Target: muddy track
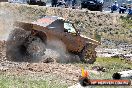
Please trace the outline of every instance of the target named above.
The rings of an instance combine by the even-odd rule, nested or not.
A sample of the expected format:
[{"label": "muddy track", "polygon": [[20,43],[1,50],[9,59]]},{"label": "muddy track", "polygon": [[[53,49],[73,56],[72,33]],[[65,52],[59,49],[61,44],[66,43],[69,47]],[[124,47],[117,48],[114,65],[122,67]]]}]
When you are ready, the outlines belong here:
[{"label": "muddy track", "polygon": [[74,66],[73,64],[65,64],[53,62],[47,63],[42,62],[34,63],[22,62],[18,62],[8,61],[6,58],[5,54],[6,42],[2,41],[0,43],[0,73],[2,73],[8,75],[19,75],[17,76],[23,75],[21,76],[28,75],[34,75],[34,77],[41,76],[39,75],[44,76],[49,75],[49,77],[51,76],[55,76],[56,79],[60,78],[61,79],[66,83],[74,83],[78,82],[78,77],[80,76],[81,72],[81,67]]}]

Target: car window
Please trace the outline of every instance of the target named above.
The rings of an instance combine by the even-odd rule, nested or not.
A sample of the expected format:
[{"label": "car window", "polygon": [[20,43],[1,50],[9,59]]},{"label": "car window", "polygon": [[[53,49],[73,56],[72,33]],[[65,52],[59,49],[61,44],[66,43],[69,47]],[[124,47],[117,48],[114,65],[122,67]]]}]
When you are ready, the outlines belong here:
[{"label": "car window", "polygon": [[65,22],[64,24],[64,28],[69,32],[72,33],[76,33],[76,31],[72,24],[70,23]]}]

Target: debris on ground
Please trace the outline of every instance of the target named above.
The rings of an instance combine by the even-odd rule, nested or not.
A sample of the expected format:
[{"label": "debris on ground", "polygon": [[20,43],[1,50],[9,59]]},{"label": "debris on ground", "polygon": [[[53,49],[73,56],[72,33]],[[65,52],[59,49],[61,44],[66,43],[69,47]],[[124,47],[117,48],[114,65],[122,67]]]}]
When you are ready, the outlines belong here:
[{"label": "debris on ground", "polygon": [[106,72],[106,68],[102,66],[94,66],[93,65],[92,70],[99,71]]}]

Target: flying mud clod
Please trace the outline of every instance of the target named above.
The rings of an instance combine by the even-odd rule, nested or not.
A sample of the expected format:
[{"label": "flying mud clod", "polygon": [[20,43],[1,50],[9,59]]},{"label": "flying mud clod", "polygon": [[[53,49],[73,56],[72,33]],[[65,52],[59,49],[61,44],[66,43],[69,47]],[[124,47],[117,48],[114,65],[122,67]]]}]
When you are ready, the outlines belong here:
[{"label": "flying mud clod", "polygon": [[[44,56],[45,48],[49,48],[54,50],[60,53],[62,57],[63,58],[64,58],[62,62],[63,62],[68,58],[66,57],[71,58],[71,57],[66,55],[63,52],[69,53],[76,56],[77,55],[80,59],[81,61],[92,64],[93,63],[96,61],[96,53],[95,48],[101,43],[93,39],[80,35],[80,32],[75,28],[73,24],[59,17],[53,16],[46,16],[42,18],[37,20],[38,21],[30,23],[20,22],[16,22],[15,26],[20,28],[18,29],[16,29],[10,34],[7,45],[7,56],[13,60],[18,61],[34,60],[38,60]],[[10,43],[10,41],[14,41],[16,43],[14,44]],[[60,45],[64,45],[65,48],[61,47]],[[61,42],[57,44],[57,42],[59,41]],[[51,47],[50,45],[51,43]],[[53,41],[55,42],[52,42]],[[57,48],[56,46],[57,45]]]}]

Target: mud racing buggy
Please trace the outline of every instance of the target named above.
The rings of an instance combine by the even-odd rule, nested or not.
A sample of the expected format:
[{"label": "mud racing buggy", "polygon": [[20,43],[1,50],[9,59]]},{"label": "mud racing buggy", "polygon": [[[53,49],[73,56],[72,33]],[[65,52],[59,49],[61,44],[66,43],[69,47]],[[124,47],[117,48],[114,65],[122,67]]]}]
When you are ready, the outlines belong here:
[{"label": "mud racing buggy", "polygon": [[[29,23],[25,22],[16,22],[15,24],[16,28],[11,32],[7,41],[6,55],[9,55],[6,57],[12,60],[17,61],[19,57],[19,61],[23,61],[27,61],[27,58],[39,58],[44,55],[45,49],[48,45],[50,41],[58,41],[62,42],[65,46],[68,53],[71,53],[80,57],[81,61],[92,64],[93,63],[96,61],[96,53],[95,48],[101,43],[93,39],[80,35],[79,31],[74,27],[73,23],[64,20],[63,18],[55,16],[46,16],[42,18],[37,20],[37,21]],[[24,59],[22,59],[26,57],[26,60]],[[11,43],[12,42],[14,43]]]},{"label": "mud racing buggy", "polygon": [[81,8],[86,8],[92,11],[102,11],[103,5],[103,0],[82,0],[81,4]]}]

